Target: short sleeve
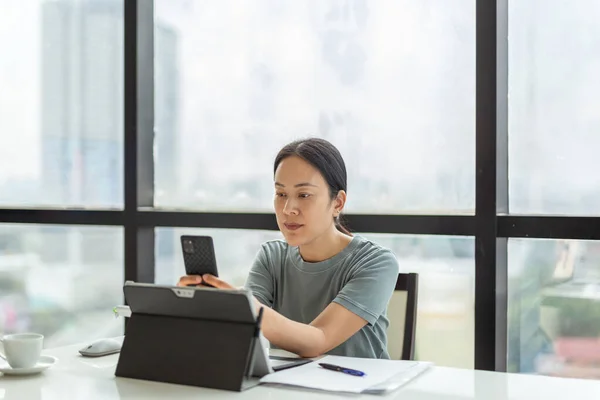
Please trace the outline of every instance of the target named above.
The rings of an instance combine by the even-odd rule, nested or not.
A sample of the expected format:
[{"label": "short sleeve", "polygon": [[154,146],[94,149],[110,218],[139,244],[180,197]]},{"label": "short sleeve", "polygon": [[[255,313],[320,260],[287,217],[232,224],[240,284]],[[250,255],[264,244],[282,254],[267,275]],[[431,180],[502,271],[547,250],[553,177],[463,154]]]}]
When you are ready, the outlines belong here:
[{"label": "short sleeve", "polygon": [[271,308],[273,307],[274,295],[274,282],[272,274],[269,268],[269,262],[265,246],[263,245],[257,254],[250,270],[250,272],[245,285],[245,289],[249,290],[262,304]]},{"label": "short sleeve", "polygon": [[393,293],[399,272],[399,266],[396,258],[391,251],[381,248],[377,248],[368,255],[358,260],[351,277],[341,290],[333,301],[341,305],[350,311],[367,321],[370,325],[374,325],[385,310]]}]

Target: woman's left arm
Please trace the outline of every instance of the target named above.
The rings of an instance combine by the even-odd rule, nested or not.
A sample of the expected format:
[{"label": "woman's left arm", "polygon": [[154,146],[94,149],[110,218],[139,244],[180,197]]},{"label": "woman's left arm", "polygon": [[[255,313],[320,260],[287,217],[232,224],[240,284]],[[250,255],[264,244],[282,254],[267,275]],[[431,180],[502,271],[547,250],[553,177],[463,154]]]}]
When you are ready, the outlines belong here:
[{"label": "woman's left arm", "polygon": [[[353,278],[345,285],[335,299],[308,325],[291,320],[272,309],[263,306],[256,298],[254,303],[257,308],[264,307],[263,314],[262,328],[264,336],[273,344],[280,348],[297,354],[303,357],[315,357],[321,355],[342,344],[367,324],[374,324],[386,308],[394,288],[398,272],[398,264],[392,253],[388,251],[365,259]],[[213,276],[207,275],[204,280],[215,287],[223,289],[234,289],[231,285]]]}]

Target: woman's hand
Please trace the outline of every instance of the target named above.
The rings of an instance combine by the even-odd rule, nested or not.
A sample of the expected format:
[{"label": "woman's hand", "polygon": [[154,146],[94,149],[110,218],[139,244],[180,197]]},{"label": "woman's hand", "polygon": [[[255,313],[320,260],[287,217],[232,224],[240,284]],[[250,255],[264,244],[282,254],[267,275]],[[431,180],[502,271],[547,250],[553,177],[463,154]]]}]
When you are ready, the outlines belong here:
[{"label": "woman's hand", "polygon": [[237,289],[237,288],[222,280],[210,274],[206,274],[202,276],[202,281],[206,283],[207,284],[219,289],[226,289],[224,290],[233,289]]},{"label": "woman's hand", "polygon": [[[177,286],[199,285],[203,282],[216,288],[225,290],[236,289],[244,289],[242,288],[237,288],[224,281],[219,278],[209,274],[202,275],[204,276],[194,275],[183,276],[178,280]],[[252,296],[253,304],[256,311],[258,314],[259,309],[265,306],[254,296]]]},{"label": "woman's hand", "polygon": [[206,274],[202,276],[196,275],[189,275],[181,277],[178,282],[177,286],[199,285],[204,283],[219,289],[236,289],[235,287],[224,281],[210,274]]},{"label": "woman's hand", "polygon": [[179,280],[177,284],[177,286],[185,286],[183,287],[190,285],[198,285],[202,283],[202,277],[198,275],[190,275],[186,276],[182,276]]}]

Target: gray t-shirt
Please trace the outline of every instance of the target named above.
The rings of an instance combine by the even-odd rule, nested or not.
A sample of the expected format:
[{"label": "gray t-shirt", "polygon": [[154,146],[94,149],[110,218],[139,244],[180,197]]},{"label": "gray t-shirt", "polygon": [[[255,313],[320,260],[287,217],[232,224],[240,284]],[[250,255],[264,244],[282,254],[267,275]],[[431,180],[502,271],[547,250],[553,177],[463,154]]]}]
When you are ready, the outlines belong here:
[{"label": "gray t-shirt", "polygon": [[359,236],[354,236],[348,246],[330,259],[315,263],[305,262],[302,258],[297,247],[292,247],[282,240],[275,240],[264,243],[259,251],[251,269],[246,286],[260,302],[292,320],[306,324],[311,323],[333,300],[369,323],[346,341],[327,353],[329,354],[368,358],[390,358],[387,349],[387,330],[389,322],[386,316],[387,306],[393,292],[399,271],[398,262],[392,252]]}]

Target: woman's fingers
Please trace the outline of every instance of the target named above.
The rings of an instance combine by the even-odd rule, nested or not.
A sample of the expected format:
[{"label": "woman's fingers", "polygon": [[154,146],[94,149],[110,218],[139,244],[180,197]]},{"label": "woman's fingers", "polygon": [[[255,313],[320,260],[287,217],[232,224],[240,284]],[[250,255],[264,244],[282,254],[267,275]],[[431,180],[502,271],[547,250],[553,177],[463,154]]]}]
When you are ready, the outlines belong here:
[{"label": "woman's fingers", "polygon": [[226,282],[210,274],[206,274],[202,276],[204,282],[216,288],[223,289],[235,289],[233,286]]},{"label": "woman's fingers", "polygon": [[202,277],[201,277],[197,275],[190,275],[188,276],[184,276],[180,278],[176,286],[180,286],[197,285],[201,283],[202,283]]},{"label": "woman's fingers", "polygon": [[199,285],[204,282],[209,285],[219,289],[236,289],[231,285],[215,276],[208,274],[202,276],[196,275],[191,275],[183,276],[178,280],[177,286]]}]

